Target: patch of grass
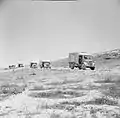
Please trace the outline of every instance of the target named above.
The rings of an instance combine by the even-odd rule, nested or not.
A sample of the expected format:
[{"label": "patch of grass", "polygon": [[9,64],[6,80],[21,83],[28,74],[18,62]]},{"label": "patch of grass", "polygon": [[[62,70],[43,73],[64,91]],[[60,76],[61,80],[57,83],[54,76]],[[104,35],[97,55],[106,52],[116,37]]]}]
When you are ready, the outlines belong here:
[{"label": "patch of grass", "polygon": [[17,76],[17,78],[15,79],[20,80],[24,80],[26,78],[23,76]]},{"label": "patch of grass", "polygon": [[77,116],[73,115],[69,116],[65,116],[65,118],[77,118]]},{"label": "patch of grass", "polygon": [[0,117],[4,117],[3,118],[9,114],[10,113],[0,113]]},{"label": "patch of grass", "polygon": [[25,90],[25,86],[23,85],[24,86],[19,86],[15,84],[4,84],[6,85],[2,85],[0,88],[0,93],[2,94],[6,94],[4,95],[9,96],[13,94],[17,94],[23,92]]},{"label": "patch of grass", "polygon": [[52,114],[51,112],[50,118],[62,118],[61,115],[53,112]]},{"label": "patch of grass", "polygon": [[116,82],[112,80],[112,79],[108,77],[109,78],[106,78],[102,80],[95,81],[95,83],[112,83]]},{"label": "patch of grass", "polygon": [[53,92],[55,93],[49,92],[38,92],[40,93],[36,92],[34,92],[28,95],[31,97],[42,98],[63,98],[65,97],[61,94],[57,93]]},{"label": "patch of grass", "polygon": [[59,104],[55,104],[48,107],[48,108],[52,109],[50,108],[55,109],[65,110],[66,106],[66,105]]},{"label": "patch of grass", "polygon": [[113,73],[113,75],[109,73],[107,74],[101,74],[98,78],[100,79],[96,81],[94,82],[96,83],[120,83],[120,75],[114,75]]},{"label": "patch of grass", "polygon": [[73,111],[76,107],[81,105],[82,103],[83,105],[83,102],[79,102],[73,101],[74,102],[64,101],[66,102],[55,103],[57,104],[47,106],[47,107],[47,108],[46,107],[46,106],[44,106],[43,107],[45,110],[45,107],[47,109],[56,109],[62,110]]},{"label": "patch of grass", "polygon": [[107,77],[106,79],[105,77],[104,83],[113,83],[114,82],[111,78]]},{"label": "patch of grass", "polygon": [[88,88],[85,89],[89,90],[98,90],[102,87],[101,86],[89,85]]},{"label": "patch of grass", "polygon": [[56,99],[61,98],[66,98],[79,97],[85,95],[83,92],[69,91],[62,91],[58,90],[56,91],[42,92],[37,93],[39,92],[34,92],[28,95],[32,97],[45,98],[54,98],[52,99],[58,98]]},{"label": "patch of grass", "polygon": [[51,113],[50,118],[76,118],[78,117],[73,114],[66,115],[62,116],[62,114],[54,113],[55,112]]},{"label": "patch of grass", "polygon": [[64,106],[68,105],[66,106],[71,105],[76,107],[79,106],[83,104],[88,105],[88,104],[97,105],[105,105],[103,104],[110,105],[118,105],[118,102],[117,102],[113,100],[108,99],[108,98],[103,97],[101,98],[97,98],[93,100],[81,102],[74,101],[72,102],[67,101],[63,102],[60,103],[59,106],[61,105],[62,106],[63,105]]},{"label": "patch of grass", "polygon": [[46,90],[50,90],[54,89],[54,87],[50,87],[46,86],[48,87],[38,86],[40,85],[36,86],[36,84],[34,87],[29,89],[31,91],[41,91]]},{"label": "patch of grass", "polygon": [[42,86],[35,86],[29,90],[33,91],[37,91],[42,90],[47,90]]},{"label": "patch of grass", "polygon": [[24,116],[26,117],[24,118],[31,118],[33,117],[29,114],[28,114]]},{"label": "patch of grass", "polygon": [[85,102],[81,102],[73,101],[74,102],[64,101],[66,102],[61,102],[60,105],[70,105],[79,106]]},{"label": "patch of grass", "polygon": [[102,97],[103,98],[97,98],[94,100],[89,101],[85,102],[85,104],[89,104],[100,105],[105,105],[103,104],[110,105],[118,105],[118,102],[114,101],[115,100],[110,100],[106,98]]},{"label": "patch of grass", "polygon": [[55,103],[57,104],[50,105],[46,104],[45,106],[45,104],[41,106],[41,109],[52,109],[57,110],[55,109],[59,110],[57,109],[61,110],[65,110],[70,111],[74,109],[75,107],[72,105],[63,104],[59,103]]},{"label": "patch of grass", "polygon": [[[120,84],[113,84],[108,86],[107,86],[105,90],[102,91],[104,95],[105,94],[107,96],[109,96],[115,98],[120,98]],[[105,89],[105,86],[104,87]]]},{"label": "patch of grass", "polygon": [[66,87],[66,89],[79,90],[88,90],[81,85],[73,85],[75,86],[70,86]]},{"label": "patch of grass", "polygon": [[34,73],[29,74],[32,75],[36,75],[36,73],[32,72]]},{"label": "patch of grass", "polygon": [[68,80],[66,79],[60,82],[54,82],[46,84],[48,85],[54,85],[57,86],[55,85],[60,85],[73,84],[80,83],[84,80],[75,80],[77,81],[73,80]]}]

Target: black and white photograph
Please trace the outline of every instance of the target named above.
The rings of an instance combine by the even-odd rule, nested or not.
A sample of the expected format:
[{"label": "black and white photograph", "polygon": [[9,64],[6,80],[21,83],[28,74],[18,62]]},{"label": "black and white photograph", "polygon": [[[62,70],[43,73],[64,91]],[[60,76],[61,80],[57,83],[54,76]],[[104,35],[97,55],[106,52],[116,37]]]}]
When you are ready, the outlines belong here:
[{"label": "black and white photograph", "polygon": [[120,0],[0,0],[0,118],[120,118]]}]

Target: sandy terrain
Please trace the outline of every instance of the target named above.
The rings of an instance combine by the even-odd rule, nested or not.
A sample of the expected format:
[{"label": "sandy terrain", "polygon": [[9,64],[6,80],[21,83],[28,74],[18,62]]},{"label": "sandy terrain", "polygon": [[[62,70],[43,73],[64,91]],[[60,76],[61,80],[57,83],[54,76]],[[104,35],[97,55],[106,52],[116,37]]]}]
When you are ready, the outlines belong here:
[{"label": "sandy terrain", "polygon": [[86,71],[76,69],[74,70],[60,68],[56,69],[48,70],[43,70],[35,69],[37,70],[29,69],[21,69],[13,71],[8,70],[0,72],[0,82],[1,86],[8,84],[7,86],[11,84],[17,85],[23,89],[18,92],[14,93],[9,91],[3,94],[2,88],[0,92],[1,93],[0,110],[0,118],[120,118],[120,90],[120,70],[117,66],[116,68],[103,70],[104,69],[94,71],[88,70],[84,70]]}]

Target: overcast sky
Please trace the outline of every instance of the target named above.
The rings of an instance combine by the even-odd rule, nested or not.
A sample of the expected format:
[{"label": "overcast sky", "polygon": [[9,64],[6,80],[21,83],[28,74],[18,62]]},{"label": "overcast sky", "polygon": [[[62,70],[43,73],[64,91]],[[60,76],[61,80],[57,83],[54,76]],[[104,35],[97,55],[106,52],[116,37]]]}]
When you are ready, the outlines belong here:
[{"label": "overcast sky", "polygon": [[69,52],[80,51],[78,52],[85,51],[91,53],[114,49],[116,48],[120,48],[120,4],[119,0],[79,0],[76,2],[33,2],[29,0],[17,0],[11,1],[9,0],[0,4],[0,66],[5,66],[8,64],[13,64],[21,61],[26,63],[32,60],[37,60],[41,59],[54,60],[65,57],[67,56]]}]

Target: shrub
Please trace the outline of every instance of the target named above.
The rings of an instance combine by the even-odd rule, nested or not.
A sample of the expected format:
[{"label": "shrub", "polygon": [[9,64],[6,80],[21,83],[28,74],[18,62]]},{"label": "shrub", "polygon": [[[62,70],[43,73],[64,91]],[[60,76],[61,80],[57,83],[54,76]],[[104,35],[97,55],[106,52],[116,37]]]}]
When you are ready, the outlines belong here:
[{"label": "shrub", "polygon": [[11,95],[12,94],[16,94],[20,93],[25,90],[25,86],[20,86],[13,84],[9,85],[11,84],[5,84],[7,85],[2,85],[0,88],[2,93],[5,94]]},{"label": "shrub", "polygon": [[101,105],[105,105],[103,104],[110,105],[118,105],[118,102],[114,101],[115,100],[110,100],[104,97],[100,98],[96,98],[95,100],[93,100],[86,102],[86,104],[90,104]]},{"label": "shrub", "polygon": [[61,115],[53,112],[50,116],[50,118],[61,118]]}]

